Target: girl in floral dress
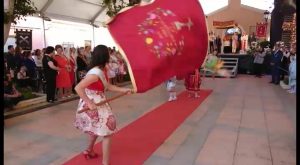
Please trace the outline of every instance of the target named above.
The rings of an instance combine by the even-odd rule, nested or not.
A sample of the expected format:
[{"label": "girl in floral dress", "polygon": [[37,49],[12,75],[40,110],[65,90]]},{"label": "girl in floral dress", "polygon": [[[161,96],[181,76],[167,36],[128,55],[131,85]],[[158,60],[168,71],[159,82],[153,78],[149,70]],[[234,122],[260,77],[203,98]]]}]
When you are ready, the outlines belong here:
[{"label": "girl in floral dress", "polygon": [[198,69],[195,69],[195,71],[188,74],[185,79],[185,86],[189,94],[189,98],[190,97],[194,96],[196,98],[200,97],[198,93],[199,93],[200,89],[201,81],[200,74]]},{"label": "girl in floral dress", "polygon": [[102,165],[109,165],[109,155],[111,139],[111,135],[116,132],[116,120],[111,108],[108,103],[98,106],[95,104],[106,100],[104,92],[107,89],[111,91],[121,92],[126,93],[130,93],[132,89],[118,87],[109,83],[105,66],[109,60],[109,55],[108,48],[103,45],[98,45],[94,50],[92,54],[92,58],[90,66],[91,69],[88,71],[86,75],[75,88],[76,91],[81,98],[79,102],[77,112],[85,108],[89,108],[89,110],[85,112],[81,113],[76,113],[75,127],[88,134],[89,138],[89,144],[87,148],[83,153],[86,159],[95,158],[99,156],[94,152],[93,148],[96,140],[98,136],[103,136],[102,146],[103,154]]}]

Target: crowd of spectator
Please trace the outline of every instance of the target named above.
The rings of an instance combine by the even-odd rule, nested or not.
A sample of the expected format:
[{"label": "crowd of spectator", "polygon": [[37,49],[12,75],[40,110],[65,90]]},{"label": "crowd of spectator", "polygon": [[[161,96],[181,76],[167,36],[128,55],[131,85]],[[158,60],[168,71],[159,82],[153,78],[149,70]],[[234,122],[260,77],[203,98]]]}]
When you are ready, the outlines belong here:
[{"label": "crowd of spectator", "polygon": [[[4,54],[4,60],[5,64],[4,71],[5,87],[6,91],[5,96],[6,100],[11,100],[4,104],[8,106],[15,105],[22,98],[21,93],[16,90],[20,88],[27,88],[36,92],[48,94],[49,91],[54,92],[55,98],[47,97],[47,102],[53,102],[59,99],[70,97],[74,94],[74,87],[85,75],[88,70],[91,59],[92,50],[90,46],[76,48],[72,47],[62,47],[62,45],[56,45],[53,51],[49,47],[42,49],[37,49],[33,51],[22,50],[22,47],[9,45],[8,48],[8,52]],[[127,74],[127,69],[125,61],[117,50],[114,48],[109,48],[110,54],[110,59],[107,66],[109,81],[113,84],[120,83],[123,81],[123,77]],[[52,76],[54,81],[48,79]],[[11,98],[16,98],[14,102]],[[51,68],[55,72],[51,72]]]},{"label": "crowd of spectator", "polygon": [[256,77],[261,77],[262,73],[262,65],[263,65],[266,54],[271,54],[271,60],[270,64],[271,68],[271,78],[272,76],[270,83],[272,84],[279,85],[281,81],[282,82],[283,82],[287,79],[288,80],[288,84],[286,88],[288,93],[296,93],[296,43],[292,43],[289,49],[282,41],[277,41],[272,51],[270,48],[265,48],[264,50],[259,46],[258,45],[254,54],[254,72]]}]

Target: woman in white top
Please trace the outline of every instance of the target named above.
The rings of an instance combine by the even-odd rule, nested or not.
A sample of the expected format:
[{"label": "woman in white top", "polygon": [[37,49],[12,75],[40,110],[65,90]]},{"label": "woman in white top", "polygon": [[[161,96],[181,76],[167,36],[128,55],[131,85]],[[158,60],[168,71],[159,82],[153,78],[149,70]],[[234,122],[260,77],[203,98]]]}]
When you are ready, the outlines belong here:
[{"label": "woman in white top", "polygon": [[42,63],[42,59],[43,59],[42,53],[40,49],[36,49],[33,57],[35,63],[37,67],[43,68],[41,67],[43,67]]},{"label": "woman in white top", "polygon": [[255,58],[254,56],[254,69],[255,77],[257,77],[261,78],[262,71],[263,61],[264,63],[264,58],[266,54],[267,53],[263,52],[261,47],[259,46],[256,50],[256,52],[254,54]]}]

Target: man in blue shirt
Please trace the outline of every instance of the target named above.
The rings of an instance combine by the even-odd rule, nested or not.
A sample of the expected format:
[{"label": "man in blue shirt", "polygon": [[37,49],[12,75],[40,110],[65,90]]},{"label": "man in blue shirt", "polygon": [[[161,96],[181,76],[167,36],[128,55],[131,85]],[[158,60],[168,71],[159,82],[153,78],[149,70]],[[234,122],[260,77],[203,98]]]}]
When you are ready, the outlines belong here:
[{"label": "man in blue shirt", "polygon": [[282,43],[278,42],[275,45],[275,49],[273,53],[272,52],[272,56],[271,63],[270,64],[272,69],[271,70],[272,75],[272,79],[270,83],[272,83],[278,85],[280,80],[280,68],[279,68],[281,63],[282,55],[283,57],[283,52],[281,50],[281,44]]}]

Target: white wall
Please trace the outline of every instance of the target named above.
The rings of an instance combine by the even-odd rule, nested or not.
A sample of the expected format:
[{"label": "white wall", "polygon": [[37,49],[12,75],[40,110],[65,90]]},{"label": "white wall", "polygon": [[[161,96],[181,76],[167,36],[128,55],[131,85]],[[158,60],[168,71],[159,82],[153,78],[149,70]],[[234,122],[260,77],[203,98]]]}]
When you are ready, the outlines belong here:
[{"label": "white wall", "polygon": [[114,40],[110,34],[107,28],[101,27],[97,28],[95,28],[95,41],[96,45],[103,44],[110,47],[117,46]]},{"label": "white wall", "polygon": [[[94,47],[93,38],[93,29],[91,25],[66,21],[52,19],[50,22],[46,21],[45,22],[46,46],[54,46],[57,44],[63,44],[64,42],[68,42],[73,43],[75,47],[84,46],[86,40],[90,40]],[[32,29],[32,39],[33,44],[32,46],[33,50],[36,49],[40,49],[44,47],[44,42],[43,23],[41,18],[35,17],[27,17],[26,20],[18,21],[17,25],[13,25],[10,31],[10,35],[4,47],[4,50],[6,53],[8,45],[15,45],[15,34],[14,32],[15,28],[22,29]],[[95,45],[102,44],[112,47],[116,45],[114,41],[109,33],[107,28],[100,27],[94,29],[95,39]]]}]

